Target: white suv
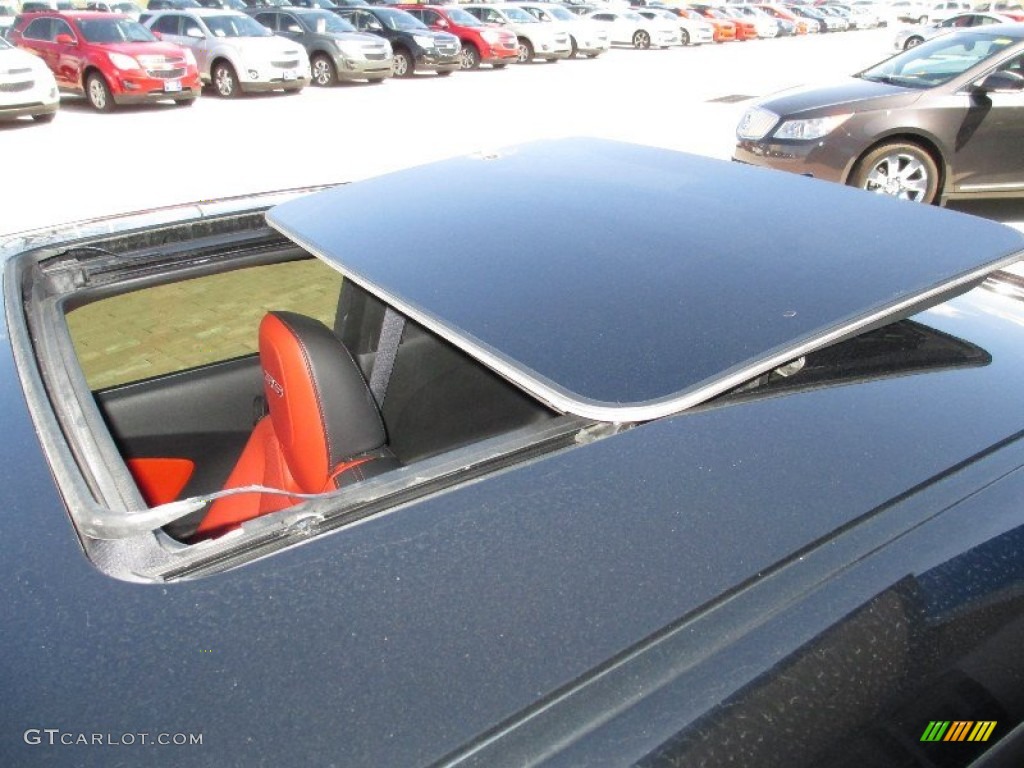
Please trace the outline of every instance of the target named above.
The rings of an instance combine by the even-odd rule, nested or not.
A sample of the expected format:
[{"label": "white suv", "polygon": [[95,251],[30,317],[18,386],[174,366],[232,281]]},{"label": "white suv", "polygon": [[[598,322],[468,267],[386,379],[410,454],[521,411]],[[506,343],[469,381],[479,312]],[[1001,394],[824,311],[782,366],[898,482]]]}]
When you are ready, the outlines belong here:
[{"label": "white suv", "polygon": [[517,36],[519,51],[518,62],[527,63],[536,58],[552,61],[569,57],[572,51],[569,34],[563,29],[549,23],[543,23],[526,11],[515,5],[501,3],[497,4],[473,4],[460,6],[486,24],[505,27]]},{"label": "white suv", "polygon": [[298,91],[310,83],[310,64],[305,48],[293,41],[275,35],[248,15],[235,11],[214,9],[161,10],[143,16],[143,23],[162,39],[191,49],[196,58],[202,81],[212,83],[218,95],[227,98],[237,96],[240,92],[276,90]]}]

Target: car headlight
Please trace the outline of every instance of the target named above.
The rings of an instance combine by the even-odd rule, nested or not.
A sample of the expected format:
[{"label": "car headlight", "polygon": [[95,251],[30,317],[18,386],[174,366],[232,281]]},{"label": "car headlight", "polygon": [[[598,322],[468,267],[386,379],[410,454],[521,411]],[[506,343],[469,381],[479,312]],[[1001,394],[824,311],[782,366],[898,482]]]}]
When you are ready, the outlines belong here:
[{"label": "car headlight", "polygon": [[197,62],[190,48],[184,47],[183,46],[184,56],[187,65],[191,67],[197,67]]},{"label": "car headlight", "polygon": [[420,46],[424,48],[434,48],[434,39],[430,37],[421,35],[413,35],[413,40]]},{"label": "car headlight", "polygon": [[802,140],[814,140],[824,137],[845,122],[852,114],[842,114],[824,117],[798,120],[791,120],[784,122],[774,134],[775,139]]},{"label": "car headlight", "polygon": [[132,57],[121,53],[109,52],[108,56],[111,62],[116,68],[124,70],[133,70],[141,68],[138,61]]},{"label": "car headlight", "polygon": [[742,117],[737,127],[737,137],[741,139],[756,140],[763,138],[778,122],[779,116],[769,110],[759,107],[751,107]]}]

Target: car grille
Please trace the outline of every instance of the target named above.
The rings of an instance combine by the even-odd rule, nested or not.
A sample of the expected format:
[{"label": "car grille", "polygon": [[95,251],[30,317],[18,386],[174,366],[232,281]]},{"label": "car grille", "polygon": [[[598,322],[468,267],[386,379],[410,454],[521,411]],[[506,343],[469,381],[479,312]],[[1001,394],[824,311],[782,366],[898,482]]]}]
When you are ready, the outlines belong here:
[{"label": "car grille", "polygon": [[454,54],[458,51],[458,44],[447,40],[438,40],[436,47],[440,53],[449,55]]},{"label": "car grille", "polygon": [[367,60],[383,60],[387,58],[386,50],[382,47],[369,47],[364,49],[364,55]]},{"label": "car grille", "polygon": [[271,61],[271,65],[277,68],[284,69],[294,69],[298,67],[299,63],[299,59],[291,59],[287,60],[283,60]]},{"label": "car grille", "polygon": [[175,79],[183,77],[186,73],[186,69],[182,66],[177,68],[169,69],[147,69],[147,74],[151,77],[161,79]]},{"label": "car grille", "polygon": [[139,56],[139,62],[150,77],[161,79],[175,79],[183,77],[186,73],[185,63],[180,57],[174,58],[157,55]]},{"label": "car grille", "polygon": [[0,83],[0,93],[15,93],[30,90],[35,84],[34,80],[30,80],[26,81],[9,83]]}]

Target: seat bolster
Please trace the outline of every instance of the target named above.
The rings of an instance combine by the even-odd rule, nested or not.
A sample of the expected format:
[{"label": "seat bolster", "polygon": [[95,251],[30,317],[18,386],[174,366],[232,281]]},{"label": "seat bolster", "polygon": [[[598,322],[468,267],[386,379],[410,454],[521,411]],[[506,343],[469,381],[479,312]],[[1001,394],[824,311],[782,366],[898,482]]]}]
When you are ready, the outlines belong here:
[{"label": "seat bolster", "polygon": [[[237,488],[256,484],[298,492],[298,486],[292,477],[284,460],[269,417],[265,417],[255,427],[236,465],[225,484],[224,489]],[[196,530],[194,540],[219,536],[237,527],[241,522],[288,507],[301,501],[287,496],[252,493],[248,493],[216,499]]]},{"label": "seat bolster", "polygon": [[342,463],[335,467],[326,484],[324,491],[334,490],[352,485],[366,479],[382,474],[391,470],[398,468],[402,465],[386,446],[370,453]]}]

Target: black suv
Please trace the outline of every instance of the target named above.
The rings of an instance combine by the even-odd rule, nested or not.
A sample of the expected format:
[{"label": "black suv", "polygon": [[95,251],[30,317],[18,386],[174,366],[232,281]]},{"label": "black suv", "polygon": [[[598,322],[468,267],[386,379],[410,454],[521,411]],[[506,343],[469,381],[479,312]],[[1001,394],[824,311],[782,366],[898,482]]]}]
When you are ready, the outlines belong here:
[{"label": "black suv", "polygon": [[393,49],[393,70],[396,77],[408,77],[419,71],[435,71],[438,75],[446,76],[461,68],[459,38],[450,34],[431,30],[410,14],[402,10],[380,6],[339,9],[339,15],[350,23],[359,31],[377,35],[389,40]]}]

